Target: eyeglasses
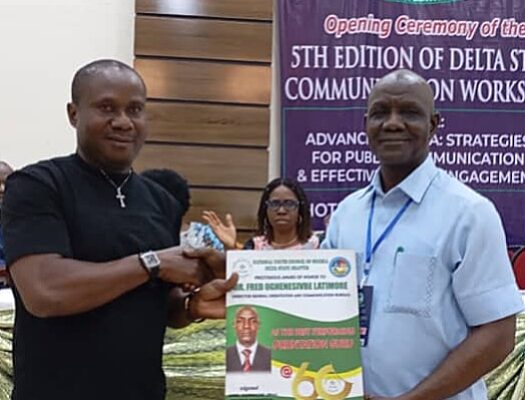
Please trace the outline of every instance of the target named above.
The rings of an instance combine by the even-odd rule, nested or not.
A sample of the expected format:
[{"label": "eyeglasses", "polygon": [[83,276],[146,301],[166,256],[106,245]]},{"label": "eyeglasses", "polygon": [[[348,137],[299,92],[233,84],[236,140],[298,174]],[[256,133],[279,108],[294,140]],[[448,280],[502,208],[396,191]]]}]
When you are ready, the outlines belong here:
[{"label": "eyeglasses", "polygon": [[300,202],[296,200],[289,199],[283,200],[274,199],[272,200],[268,200],[266,201],[266,205],[267,209],[274,211],[278,211],[282,206],[285,210],[290,211],[296,210],[299,206]]}]

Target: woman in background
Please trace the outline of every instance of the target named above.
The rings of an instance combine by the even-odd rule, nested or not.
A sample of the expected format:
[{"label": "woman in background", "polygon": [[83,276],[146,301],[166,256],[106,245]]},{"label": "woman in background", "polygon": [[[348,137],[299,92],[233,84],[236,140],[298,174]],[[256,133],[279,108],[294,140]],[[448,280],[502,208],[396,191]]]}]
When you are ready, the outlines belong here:
[{"label": "woman in background", "polygon": [[[246,242],[242,248],[259,250],[280,249],[315,249],[319,247],[319,241],[317,236],[313,235],[310,225],[309,203],[303,190],[297,182],[287,178],[277,178],[268,183],[264,190],[260,200],[257,216],[257,228],[254,236]],[[214,211],[204,211],[203,217],[223,243],[226,249],[240,248],[236,241],[236,230],[231,215],[226,215],[226,223],[222,222]]]}]

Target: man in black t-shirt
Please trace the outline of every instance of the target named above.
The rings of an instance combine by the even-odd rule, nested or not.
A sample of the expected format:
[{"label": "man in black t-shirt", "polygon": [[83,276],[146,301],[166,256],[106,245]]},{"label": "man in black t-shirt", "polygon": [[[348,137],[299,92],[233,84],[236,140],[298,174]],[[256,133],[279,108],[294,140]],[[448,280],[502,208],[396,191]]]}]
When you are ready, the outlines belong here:
[{"label": "man in black t-shirt", "polygon": [[[7,264],[13,280],[16,305],[14,337],[14,400],[54,399],[112,399],[161,400],[165,395],[165,380],[162,370],[162,343],[166,325],[182,327],[199,318],[224,318],[224,294],[236,284],[236,275],[224,281],[224,259],[222,255],[209,249],[186,254],[177,246],[181,219],[180,205],[158,186],[134,173],[131,166],[144,142],[147,132],[145,111],[146,89],[142,78],[129,66],[113,60],[100,60],[81,68],[74,77],[72,87],[72,102],[68,104],[68,116],[77,133],[77,154],[40,162],[16,172],[8,179],[3,212]],[[188,295],[182,289],[201,288]]]}]

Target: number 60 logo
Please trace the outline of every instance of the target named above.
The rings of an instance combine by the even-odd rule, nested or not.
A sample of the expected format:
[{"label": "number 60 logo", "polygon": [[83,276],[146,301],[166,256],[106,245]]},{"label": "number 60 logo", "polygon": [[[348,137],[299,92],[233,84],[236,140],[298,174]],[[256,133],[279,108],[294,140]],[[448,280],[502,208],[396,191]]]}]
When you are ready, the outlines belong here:
[{"label": "number 60 logo", "polygon": [[[337,393],[329,393],[324,386],[324,382],[326,375],[335,373],[335,371],[332,364],[328,364],[320,368],[315,375],[315,378],[309,376],[305,376],[305,372],[309,364],[308,362],[303,362],[296,374],[292,382],[292,394],[296,400],[314,400],[320,397],[325,400],[342,400],[346,398],[352,389],[352,383],[345,381],[342,389]],[[312,393],[307,395],[301,394],[298,387],[305,382],[312,388]]]}]

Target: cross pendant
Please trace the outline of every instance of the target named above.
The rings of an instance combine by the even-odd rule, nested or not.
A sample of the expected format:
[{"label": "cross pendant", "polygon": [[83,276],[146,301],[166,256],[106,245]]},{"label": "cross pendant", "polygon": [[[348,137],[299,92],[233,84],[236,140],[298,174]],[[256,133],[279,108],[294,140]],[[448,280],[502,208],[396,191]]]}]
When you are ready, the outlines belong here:
[{"label": "cross pendant", "polygon": [[123,193],[122,195],[121,188],[119,187],[118,186],[117,191],[116,197],[120,202],[121,209],[122,208],[126,208],[126,205],[124,201],[126,197]]}]

